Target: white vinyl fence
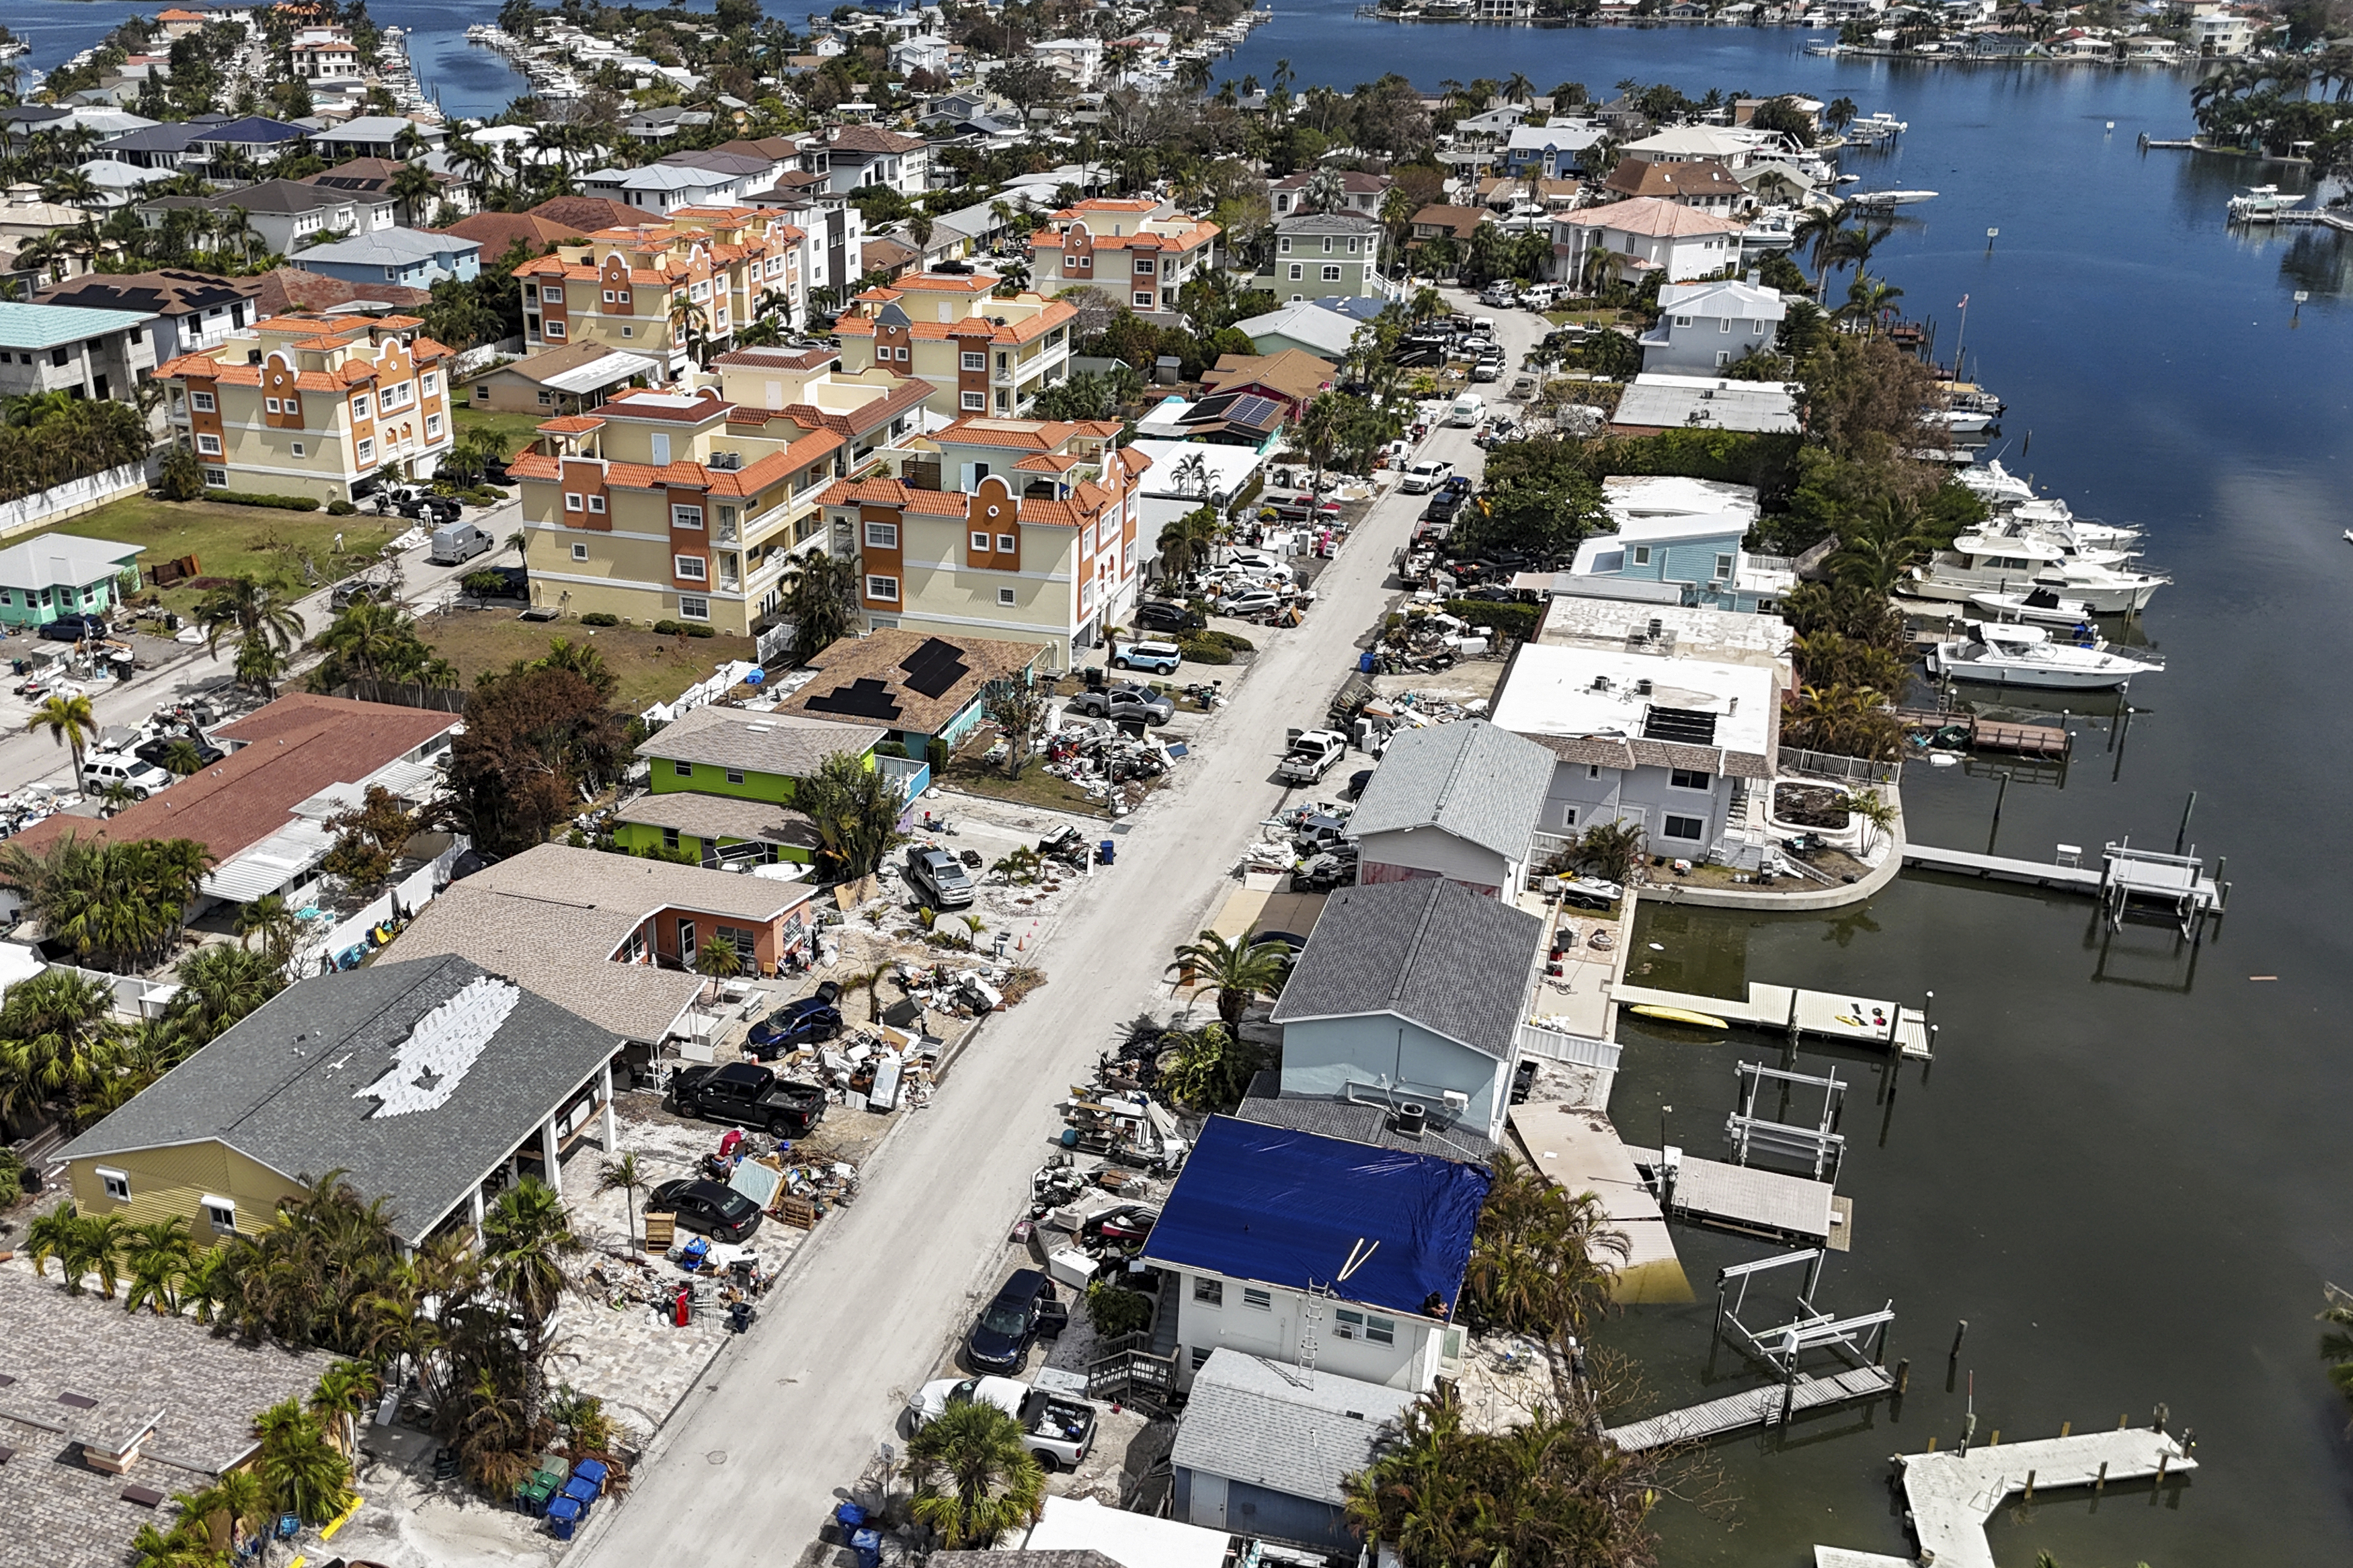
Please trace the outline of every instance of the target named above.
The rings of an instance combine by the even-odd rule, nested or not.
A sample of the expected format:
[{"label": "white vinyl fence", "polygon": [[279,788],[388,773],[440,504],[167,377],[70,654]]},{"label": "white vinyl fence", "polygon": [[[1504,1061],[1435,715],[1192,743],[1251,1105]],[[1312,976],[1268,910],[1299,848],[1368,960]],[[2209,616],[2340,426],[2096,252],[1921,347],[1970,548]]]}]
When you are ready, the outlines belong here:
[{"label": "white vinyl fence", "polygon": [[148,484],[145,464],[137,462],[79,479],[0,505],[0,537],[7,537],[90,510],[128,495],[144,492]]}]

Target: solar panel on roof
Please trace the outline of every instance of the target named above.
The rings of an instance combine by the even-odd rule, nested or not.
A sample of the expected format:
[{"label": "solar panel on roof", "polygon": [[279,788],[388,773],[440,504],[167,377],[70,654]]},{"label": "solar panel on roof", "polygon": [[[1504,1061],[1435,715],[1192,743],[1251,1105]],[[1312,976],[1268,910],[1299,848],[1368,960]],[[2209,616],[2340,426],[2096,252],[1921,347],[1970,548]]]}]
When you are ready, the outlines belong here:
[{"label": "solar panel on roof", "polygon": [[1226,417],[1236,422],[1252,425],[1261,425],[1269,422],[1279,413],[1278,405],[1273,400],[1254,395],[1241,395],[1229,411]]},{"label": "solar panel on roof", "polygon": [[901,716],[900,705],[884,683],[872,678],[860,678],[831,691],[810,697],[803,705],[810,710],[894,721]]},{"label": "solar panel on roof", "polygon": [[1664,742],[1707,745],[1714,744],[1717,715],[1704,711],[1653,706],[1646,710],[1643,731],[1644,738]]},{"label": "solar panel on roof", "polygon": [[936,637],[926,639],[900,667],[904,673],[906,686],[928,699],[938,700],[970,671],[964,662],[961,648]]}]

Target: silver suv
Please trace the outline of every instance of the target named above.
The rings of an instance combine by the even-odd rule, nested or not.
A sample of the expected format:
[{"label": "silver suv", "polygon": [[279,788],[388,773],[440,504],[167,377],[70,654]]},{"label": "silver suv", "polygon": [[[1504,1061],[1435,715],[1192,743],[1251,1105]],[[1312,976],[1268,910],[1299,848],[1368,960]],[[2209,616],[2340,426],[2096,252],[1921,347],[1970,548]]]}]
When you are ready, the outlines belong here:
[{"label": "silver suv", "polygon": [[963,908],[975,902],[975,887],[964,866],[950,852],[933,847],[914,847],[908,851],[905,867],[908,882],[927,905],[937,910]]}]

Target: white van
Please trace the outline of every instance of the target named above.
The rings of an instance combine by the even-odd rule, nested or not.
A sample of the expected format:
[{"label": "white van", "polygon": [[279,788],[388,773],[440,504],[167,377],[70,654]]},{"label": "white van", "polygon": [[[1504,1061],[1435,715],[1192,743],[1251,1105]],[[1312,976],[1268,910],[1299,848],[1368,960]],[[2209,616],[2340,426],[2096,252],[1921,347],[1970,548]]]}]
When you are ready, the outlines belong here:
[{"label": "white van", "polygon": [[100,795],[111,785],[119,783],[128,787],[133,800],[142,801],[174,784],[174,776],[163,769],[128,753],[96,753],[85,759],[83,773],[87,793]]},{"label": "white van", "polygon": [[430,537],[428,562],[437,564],[452,564],[460,563],[491,551],[495,543],[488,533],[474,524],[462,522],[450,524],[435,530]]},{"label": "white van", "polygon": [[1484,400],[1476,393],[1466,392],[1455,396],[1451,405],[1448,421],[1451,426],[1475,428],[1484,417]]}]

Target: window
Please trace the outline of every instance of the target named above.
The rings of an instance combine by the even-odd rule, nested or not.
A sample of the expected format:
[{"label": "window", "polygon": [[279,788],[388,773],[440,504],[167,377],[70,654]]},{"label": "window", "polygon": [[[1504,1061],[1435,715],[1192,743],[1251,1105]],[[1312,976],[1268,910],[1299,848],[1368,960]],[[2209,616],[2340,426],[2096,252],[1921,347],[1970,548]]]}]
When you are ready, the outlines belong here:
[{"label": "window", "polygon": [[870,574],[867,578],[867,597],[881,602],[895,603],[899,598],[899,579],[894,576]]},{"label": "window", "polygon": [[586,562],[589,558],[589,546],[584,542],[573,542],[570,547],[571,559],[576,562]]},{"label": "window", "polygon": [[986,395],[978,391],[965,391],[961,394],[960,402],[961,408],[967,411],[983,411],[986,407]]},{"label": "window", "polygon": [[64,346],[52,350],[51,356],[51,363],[53,367],[63,367],[69,363],[70,351]]},{"label": "window", "polygon": [[707,580],[707,560],[701,555],[675,555],[674,559],[674,576],[694,582],[702,582]]},{"label": "window", "polygon": [[421,377],[421,388],[423,395],[433,395],[438,391],[438,373],[427,372]]},{"label": "window", "polygon": [[1563,806],[1562,815],[1562,826],[1573,828],[1577,826],[1578,810],[1579,808],[1574,805]]},{"label": "window", "polygon": [[587,510],[592,514],[604,514],[607,510],[607,497],[597,494],[592,494],[587,497]]},{"label": "window", "polygon": [[1018,550],[1018,540],[1015,535],[999,533],[997,537],[997,552],[1008,554],[1013,553]]},{"label": "window", "polygon": [[539,298],[543,303],[561,304],[565,302],[564,289],[560,286],[549,285],[542,285],[539,289]]},{"label": "window", "polygon": [[1734,323],[1731,318],[1722,318],[1720,321],[1720,332],[1728,333],[1733,330]]},{"label": "window", "polygon": [[281,411],[280,400],[274,397],[265,398],[266,412],[270,415],[279,415]]},{"label": "window", "polygon": [[1703,818],[1669,814],[1662,817],[1662,833],[1665,837],[1697,842],[1704,836],[1705,825]]},{"label": "window", "polygon": [[701,531],[703,526],[703,515],[702,507],[686,505],[672,505],[672,527],[684,530]]},{"label": "window", "polygon": [[1393,1344],[1395,1341],[1395,1319],[1366,1314],[1351,1309],[1339,1309],[1335,1313],[1336,1337],[1345,1340],[1359,1340],[1380,1344]]},{"label": "window", "polygon": [[1279,241],[1279,249],[1282,254],[1290,254],[1292,247],[1291,237],[1286,236],[1281,237]]},{"label": "window", "polygon": [[707,621],[711,618],[708,597],[681,595],[679,601],[679,615],[683,619]]},{"label": "window", "polygon": [[1763,319],[1752,321],[1751,325],[1752,335],[1763,335],[1767,324]]},{"label": "window", "polygon": [[631,303],[631,297],[628,290],[625,289],[617,292],[617,305],[627,309]]},{"label": "window", "polygon": [[621,336],[625,339],[629,339],[633,337],[633,328],[625,324],[621,329]]},{"label": "window", "polygon": [[1196,1276],[1193,1284],[1194,1300],[1208,1305],[1222,1306],[1222,1281],[1213,1278]]},{"label": "window", "polygon": [[1632,565],[1644,566],[1651,563],[1651,547],[1647,545],[1639,545],[1632,548]]},{"label": "window", "polygon": [[970,548],[976,553],[987,553],[991,548],[991,537],[987,531],[974,531],[969,536]]},{"label": "window", "polygon": [[1728,553],[1720,553],[1715,556],[1714,576],[1716,581],[1725,581],[1730,579],[1733,574],[1735,565],[1735,555]]},{"label": "window", "polygon": [[1673,324],[1677,327],[1689,327],[1693,325],[1694,319],[1687,315],[1678,315],[1674,318]]},{"label": "window", "polygon": [[209,455],[221,455],[223,450],[220,437],[207,434],[199,434],[196,437],[196,447],[199,453]]},{"label": "window", "polygon": [[128,1202],[132,1195],[127,1173],[99,1166],[97,1173],[101,1179],[106,1195],[116,1202]]},{"label": "window", "polygon": [[583,509],[583,498],[579,493],[566,492],[564,499],[565,510],[568,512],[580,512]]},{"label": "window", "polygon": [[1133,258],[1132,270],[1134,275],[1139,277],[1155,275],[1155,262],[1154,257],[1139,255]]},{"label": "window", "polygon": [[351,411],[354,419],[364,419],[369,417],[371,411],[371,403],[368,396],[364,394],[354,395],[351,401]]},{"label": "window", "polygon": [[216,400],[213,393],[201,391],[195,391],[190,394],[191,407],[196,411],[208,412],[214,411],[216,407]]},{"label": "window", "polygon": [[1271,1290],[1260,1288],[1245,1287],[1243,1292],[1243,1302],[1246,1307],[1256,1310],[1271,1311]]},{"label": "window", "polygon": [[662,831],[663,845],[667,850],[678,850],[681,847],[680,830],[673,827],[665,827]]},{"label": "window", "polygon": [[428,439],[438,437],[441,432],[442,420],[440,415],[435,414],[427,416],[426,427]]},{"label": "window", "polygon": [[693,774],[693,766],[691,763],[683,761],[673,761],[673,775],[680,777],[691,778]]},{"label": "window", "polygon": [[737,768],[727,768],[725,772],[726,782],[733,784],[742,784],[746,781],[744,770]]},{"label": "window", "polygon": [[543,323],[543,331],[546,337],[552,340],[565,338],[565,323],[550,320]]},{"label": "window", "polygon": [[299,400],[294,398],[286,398],[282,405],[285,416],[299,422],[301,417],[301,407]]},{"label": "window", "polygon": [[205,471],[206,485],[218,488],[226,487],[227,480],[227,475],[225,468],[207,467]]},{"label": "window", "polygon": [[299,441],[290,443],[290,455],[299,458],[306,456],[306,447],[305,443]]},{"label": "window", "polygon": [[899,526],[893,523],[868,521],[864,526],[866,547],[896,550],[899,546]]},{"label": "window", "polygon": [[1342,268],[1336,264],[1325,264],[1322,269],[1322,277],[1324,281],[1339,281]]},{"label": "window", "polygon": [[614,290],[608,289],[602,291],[602,298],[605,303],[611,304],[616,301],[616,295]]},{"label": "window", "polygon": [[1292,281],[1302,281],[1303,278],[1303,264],[1293,262],[1289,267],[1288,278]]},{"label": "window", "polygon": [[1017,602],[1016,590],[1010,587],[999,587],[997,591],[997,603],[1000,607],[1014,607]]},{"label": "window", "polygon": [[1713,776],[1704,771],[1679,768],[1671,771],[1671,788],[1704,792],[1713,790]]},{"label": "window", "polygon": [[200,1201],[212,1230],[219,1234],[230,1234],[236,1231],[236,1205],[234,1200],[206,1194]]},{"label": "window", "polygon": [[1204,1366],[1212,1353],[1211,1349],[1200,1347],[1192,1347],[1189,1352],[1190,1366],[1191,1370],[1198,1372]]},{"label": "window", "polygon": [[1728,365],[1731,362],[1731,354],[1729,351],[1717,351],[1715,355],[1715,364],[1720,368]]},{"label": "window", "polygon": [[1155,296],[1150,290],[1140,290],[1133,293],[1132,301],[1134,307],[1140,309],[1149,309],[1155,304]]},{"label": "window", "polygon": [[987,353],[965,351],[959,353],[960,369],[965,372],[984,372],[987,368]]}]

